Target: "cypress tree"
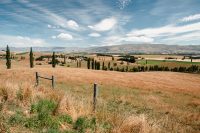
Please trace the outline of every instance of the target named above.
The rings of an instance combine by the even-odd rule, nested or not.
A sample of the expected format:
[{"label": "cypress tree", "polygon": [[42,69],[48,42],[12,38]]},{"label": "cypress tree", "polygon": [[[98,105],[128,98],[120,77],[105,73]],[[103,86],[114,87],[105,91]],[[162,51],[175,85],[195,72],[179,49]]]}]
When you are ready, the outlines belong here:
[{"label": "cypress tree", "polygon": [[79,66],[81,69],[81,59],[79,62]]},{"label": "cypress tree", "polygon": [[66,55],[64,55],[64,64],[66,64]]},{"label": "cypress tree", "polygon": [[79,61],[77,59],[77,69],[79,66]]},{"label": "cypress tree", "polygon": [[95,70],[97,70],[97,63],[95,59],[94,66]]},{"label": "cypress tree", "polygon": [[110,70],[110,61],[108,64],[108,70]]},{"label": "cypress tree", "polygon": [[11,69],[11,56],[9,46],[7,44],[6,55],[6,63],[7,69]]},{"label": "cypress tree", "polygon": [[126,67],[126,71],[127,73],[129,69],[128,68],[128,64]]},{"label": "cypress tree", "polygon": [[102,70],[104,70],[105,66],[104,65],[104,61],[102,65]]},{"label": "cypress tree", "polygon": [[87,63],[87,68],[90,69],[90,58],[88,58]]},{"label": "cypress tree", "polygon": [[99,70],[100,70],[100,62],[96,62],[96,69]]},{"label": "cypress tree", "polygon": [[148,71],[148,67],[146,65],[145,67],[145,71]]},{"label": "cypress tree", "polygon": [[117,67],[116,71],[119,71],[119,68]]},{"label": "cypress tree", "polygon": [[52,67],[55,68],[56,66],[56,61],[55,52],[53,52],[52,59]]},{"label": "cypress tree", "polygon": [[94,59],[92,59],[92,69],[94,69]]},{"label": "cypress tree", "polygon": [[112,55],[112,61],[114,61],[114,57]]},{"label": "cypress tree", "polygon": [[30,68],[33,68],[34,66],[34,57],[32,49],[32,46],[30,49],[30,55],[29,53],[30,59]]}]

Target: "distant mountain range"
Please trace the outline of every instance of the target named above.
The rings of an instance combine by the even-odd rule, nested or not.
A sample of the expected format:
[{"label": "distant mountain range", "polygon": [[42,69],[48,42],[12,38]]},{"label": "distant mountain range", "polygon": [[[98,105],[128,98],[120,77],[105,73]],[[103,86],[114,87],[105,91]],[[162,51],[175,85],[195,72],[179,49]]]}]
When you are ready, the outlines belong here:
[{"label": "distant mountain range", "polygon": [[[125,53],[146,54],[200,54],[200,45],[186,45],[188,46],[180,45],[173,45],[155,44],[126,44],[124,45],[105,46],[97,47],[80,48],[78,47],[33,47],[33,50],[39,52],[50,52],[54,51],[59,52],[67,52],[65,53],[74,52],[79,52],[98,53],[122,53],[127,54]],[[28,47],[10,47],[11,51],[18,52],[24,52],[29,51],[30,48]],[[6,49],[4,48],[0,48],[1,51]]]}]

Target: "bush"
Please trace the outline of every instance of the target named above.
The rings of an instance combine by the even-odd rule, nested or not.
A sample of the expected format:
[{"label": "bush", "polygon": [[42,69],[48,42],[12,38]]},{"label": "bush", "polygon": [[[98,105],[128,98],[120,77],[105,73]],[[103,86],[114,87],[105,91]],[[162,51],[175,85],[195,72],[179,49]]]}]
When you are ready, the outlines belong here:
[{"label": "bush", "polygon": [[121,72],[125,72],[125,70],[123,66],[120,70]]},{"label": "bush", "polygon": [[23,124],[25,120],[25,119],[22,113],[17,111],[15,114],[10,117],[8,121],[9,123],[9,124],[13,125],[18,124]]},{"label": "bush", "polygon": [[89,119],[85,117],[82,117],[78,118],[74,124],[74,129],[77,130],[78,130],[78,132],[83,133],[87,130],[85,129],[91,129],[93,132],[95,129],[96,123],[96,119],[95,118]]},{"label": "bush", "polygon": [[113,63],[113,66],[117,66],[117,63]]},{"label": "bush", "polygon": [[58,119],[56,119],[53,115],[57,107],[57,103],[51,100],[40,100],[37,104],[33,104],[31,107],[31,108],[30,112],[32,113],[36,113],[36,116],[28,119],[25,126],[28,127],[50,127],[54,129],[58,129],[59,125]]},{"label": "bush", "polygon": [[67,122],[68,124],[72,124],[73,122],[72,117],[68,115],[61,115],[60,117],[59,115],[59,120],[62,122]]},{"label": "bush", "polygon": [[130,56],[128,55],[123,57],[117,60],[122,61],[124,61],[132,63],[135,63],[135,57],[134,56]]},{"label": "bush", "polygon": [[42,63],[36,63],[36,65],[42,65]]},{"label": "bush", "polygon": [[45,56],[44,58],[44,56],[41,56],[35,59],[37,61],[44,61]]},{"label": "bush", "polygon": [[134,67],[132,69],[133,72],[138,72],[138,68]]}]

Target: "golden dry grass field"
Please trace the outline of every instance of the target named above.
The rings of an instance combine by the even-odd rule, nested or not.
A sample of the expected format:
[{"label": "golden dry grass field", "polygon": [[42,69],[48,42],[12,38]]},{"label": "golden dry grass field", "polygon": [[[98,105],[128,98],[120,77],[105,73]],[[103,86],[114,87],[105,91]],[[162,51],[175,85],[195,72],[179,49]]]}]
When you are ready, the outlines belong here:
[{"label": "golden dry grass field", "polygon": [[[37,132],[63,132],[70,133],[89,132],[104,133],[137,133],[180,132],[186,133],[191,132],[195,133],[200,132],[200,74],[195,74],[168,72],[146,72],[134,73],[128,72],[126,73],[110,71],[92,70],[81,68],[69,68],[65,66],[58,66],[52,69],[51,65],[36,65],[33,69],[29,68],[29,64],[28,60],[16,61],[12,61],[12,69],[7,71],[4,60],[0,60],[0,132],[22,133]],[[35,72],[48,77],[55,75],[55,89],[51,89],[51,81],[41,80],[39,86],[35,88]],[[95,113],[92,110],[93,83],[97,83],[99,89],[97,103],[97,109]]]}]

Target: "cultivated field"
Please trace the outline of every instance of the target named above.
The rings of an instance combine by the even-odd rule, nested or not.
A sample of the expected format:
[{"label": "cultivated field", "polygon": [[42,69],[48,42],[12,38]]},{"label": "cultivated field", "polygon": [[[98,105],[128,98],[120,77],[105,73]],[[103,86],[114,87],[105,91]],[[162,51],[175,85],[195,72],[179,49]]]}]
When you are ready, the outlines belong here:
[{"label": "cultivated field", "polygon": [[[27,58],[25,60],[15,61],[12,62],[12,69],[7,70],[5,64],[5,60],[0,60],[0,132],[59,132],[74,133],[78,132],[115,133],[134,133],[181,132],[185,133],[192,132],[200,132],[200,75],[196,74],[169,72],[141,72],[137,73],[129,72],[124,73],[122,72],[85,69],[86,65],[82,68],[72,68],[65,66],[58,66],[54,68],[47,64],[37,65],[33,68],[29,68],[29,62]],[[35,88],[35,72],[47,77],[55,75],[55,89],[51,89],[51,81],[41,80],[39,86]],[[93,83],[97,83],[99,89],[97,103],[97,108],[94,113],[92,109]]]}]

